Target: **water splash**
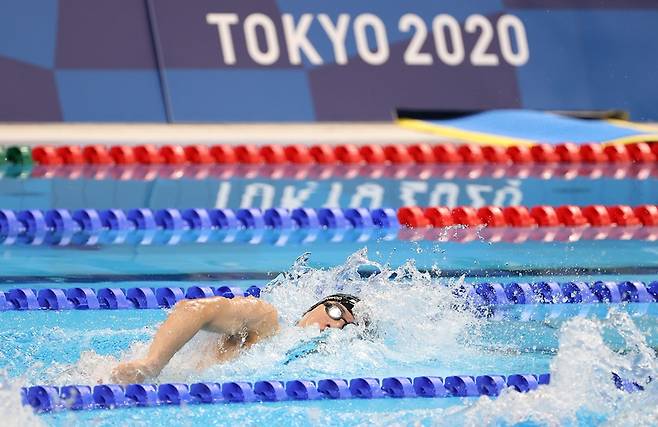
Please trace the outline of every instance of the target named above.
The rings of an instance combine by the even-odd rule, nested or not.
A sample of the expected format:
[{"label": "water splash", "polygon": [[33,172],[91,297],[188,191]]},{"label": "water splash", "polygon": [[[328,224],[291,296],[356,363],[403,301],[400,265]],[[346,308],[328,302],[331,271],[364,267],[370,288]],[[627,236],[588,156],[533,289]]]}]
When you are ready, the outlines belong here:
[{"label": "water splash", "polygon": [[[653,426],[658,420],[658,362],[655,350],[648,345],[644,336],[627,313],[613,310],[605,321],[599,321],[582,318],[575,318],[565,323],[561,328],[559,350],[551,365],[551,384],[527,394],[507,390],[496,399],[482,398],[473,406],[460,415],[466,415],[466,425],[497,425],[503,423],[512,424],[529,421],[551,426],[570,424],[591,424]],[[640,393],[627,393],[616,388],[611,377],[611,372],[616,372],[623,378],[635,381],[645,387],[645,391]],[[615,351],[607,341],[614,337],[623,340],[622,350]],[[650,377],[654,381],[647,382]]]},{"label": "water splash", "polygon": [[[301,255],[289,270],[272,281],[264,288],[263,297],[277,307],[283,325],[281,333],[273,339],[257,344],[234,362],[209,368],[202,376],[216,378],[262,378],[266,376],[277,378],[300,376],[304,377],[375,375],[417,362],[431,360],[437,365],[448,363],[468,348],[463,341],[467,329],[475,336],[480,321],[468,312],[453,309],[464,302],[453,295],[450,287],[460,284],[462,280],[455,280],[443,286],[431,278],[429,273],[419,272],[412,260],[395,269],[370,260],[364,248],[350,256],[344,263],[332,269],[318,269],[310,267],[310,254]],[[310,306],[323,297],[338,292],[354,294],[363,299],[354,309],[357,318],[366,314],[378,332],[374,337],[365,332],[363,325],[349,326],[342,330],[329,330],[322,336],[322,344],[316,350],[302,358],[286,363],[286,353],[308,340],[318,336],[319,332],[312,327],[303,329],[294,326],[298,319]],[[364,269],[372,273],[365,278],[361,273]],[[349,348],[349,361],[345,356]]]},{"label": "water splash", "polygon": [[21,402],[21,396],[20,392],[23,381],[21,378],[9,378],[5,372],[0,372],[0,416],[2,420],[2,425],[6,426],[21,427],[29,427],[46,425],[41,418],[34,413],[31,408],[23,406]]},{"label": "water splash", "polygon": [[[472,350],[465,341],[476,336],[482,321],[467,311],[454,309],[464,304],[462,300],[454,295],[450,288],[461,284],[461,279],[452,279],[439,283],[428,274],[418,270],[412,260],[395,269],[370,260],[365,249],[350,255],[344,263],[332,269],[311,268],[309,253],[299,257],[289,270],[265,286],[262,297],[278,308],[282,329],[276,337],[257,344],[229,363],[214,366],[209,359],[218,335],[202,332],[182,348],[156,380],[160,382],[170,381],[223,380],[276,378],[375,375],[399,374],[401,367],[413,367],[415,363],[431,363],[432,367],[449,366]],[[377,335],[367,334],[363,325],[349,326],[342,330],[330,330],[323,334],[320,345],[312,351],[294,360],[286,360],[291,352],[318,337],[319,331],[313,327],[299,328],[294,325],[308,307],[324,296],[339,292],[358,295],[363,300],[354,308],[357,317],[366,313],[372,325],[376,325]],[[138,340],[118,358],[87,351],[82,354],[79,361],[72,365],[57,364],[38,370],[40,378],[59,383],[88,383],[109,382],[111,368],[121,361],[144,357],[148,344]],[[372,273],[364,277],[361,273],[364,269]],[[152,335],[156,328],[150,328],[148,335]],[[348,349],[350,357],[346,360]]]}]

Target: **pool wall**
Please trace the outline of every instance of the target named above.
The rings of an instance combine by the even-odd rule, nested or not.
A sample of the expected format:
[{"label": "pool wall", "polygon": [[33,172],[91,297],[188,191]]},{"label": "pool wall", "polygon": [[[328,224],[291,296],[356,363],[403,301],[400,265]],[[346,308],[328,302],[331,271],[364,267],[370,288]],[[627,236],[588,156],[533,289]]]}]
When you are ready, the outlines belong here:
[{"label": "pool wall", "polygon": [[[658,8],[642,0],[627,1],[617,7],[587,1],[577,8],[562,2],[521,0],[461,2],[418,0],[403,2],[337,2],[326,0],[311,3],[288,0],[224,1],[220,9],[214,1],[181,2],[176,0],[118,0],[110,2],[34,1],[5,2],[0,22],[0,86],[4,102],[0,103],[0,121],[175,122],[269,121],[278,122],[389,120],[396,110],[524,108],[569,110],[622,108],[639,120],[658,120],[658,108],[652,100],[658,95],[658,86],[644,84],[658,65],[655,55],[646,55],[658,47]],[[446,50],[446,41],[435,28],[449,28],[455,51]],[[493,34],[487,41],[482,28]],[[259,46],[258,33],[265,35]]]}]

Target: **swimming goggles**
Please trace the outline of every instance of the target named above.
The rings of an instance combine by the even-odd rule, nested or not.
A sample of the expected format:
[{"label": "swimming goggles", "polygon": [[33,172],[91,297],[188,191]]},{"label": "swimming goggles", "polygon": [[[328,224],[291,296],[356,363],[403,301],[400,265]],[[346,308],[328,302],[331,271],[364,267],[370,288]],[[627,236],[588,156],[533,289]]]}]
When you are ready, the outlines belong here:
[{"label": "swimming goggles", "polygon": [[345,312],[343,308],[339,304],[331,303],[325,303],[324,305],[326,314],[332,319],[338,321],[336,320],[342,320],[346,324],[342,326],[344,327],[348,324],[353,324],[353,322],[350,322],[345,319]]}]

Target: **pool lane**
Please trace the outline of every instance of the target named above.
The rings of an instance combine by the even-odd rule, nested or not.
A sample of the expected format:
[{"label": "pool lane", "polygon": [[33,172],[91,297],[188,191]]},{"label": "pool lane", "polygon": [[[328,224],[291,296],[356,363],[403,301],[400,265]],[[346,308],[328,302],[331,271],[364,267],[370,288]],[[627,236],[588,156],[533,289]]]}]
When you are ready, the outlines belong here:
[{"label": "pool lane", "polygon": [[352,254],[365,248],[373,261],[398,266],[412,258],[420,270],[442,271],[444,275],[477,275],[482,276],[524,274],[658,274],[658,243],[654,241],[630,240],[607,240],[564,242],[527,241],[523,243],[493,242],[478,240],[465,243],[422,240],[414,241],[380,238],[363,241],[354,240],[330,241],[335,236],[332,231],[321,231],[313,241],[296,241],[280,246],[269,244],[253,244],[248,240],[218,243],[139,246],[120,245],[96,246],[0,246],[1,269],[0,282],[17,282],[41,278],[60,277],[64,280],[82,279],[87,276],[107,280],[117,277],[135,275],[153,275],[155,279],[183,279],[191,277],[238,278],[265,279],[289,268],[297,257],[306,252],[311,252],[310,262],[313,267],[330,268],[341,264]]}]

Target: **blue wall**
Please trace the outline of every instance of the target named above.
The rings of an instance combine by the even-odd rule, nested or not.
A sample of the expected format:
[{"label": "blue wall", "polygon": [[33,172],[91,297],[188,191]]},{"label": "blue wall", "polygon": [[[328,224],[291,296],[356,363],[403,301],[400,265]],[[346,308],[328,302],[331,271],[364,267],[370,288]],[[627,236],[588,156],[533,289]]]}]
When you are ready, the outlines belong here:
[{"label": "blue wall", "polygon": [[[0,121],[128,121],[167,122],[383,120],[389,120],[397,108],[459,110],[505,108],[557,109],[625,109],[636,120],[658,120],[658,86],[653,83],[658,64],[658,3],[639,0],[581,1],[577,9],[569,1],[529,0],[413,0],[390,2],[371,0],[222,0],[0,0]],[[331,38],[327,28],[344,28],[344,37]],[[443,25],[435,34],[435,17],[441,14]],[[419,45],[414,56],[411,39],[418,36]],[[218,19],[228,23],[222,33]]]}]

